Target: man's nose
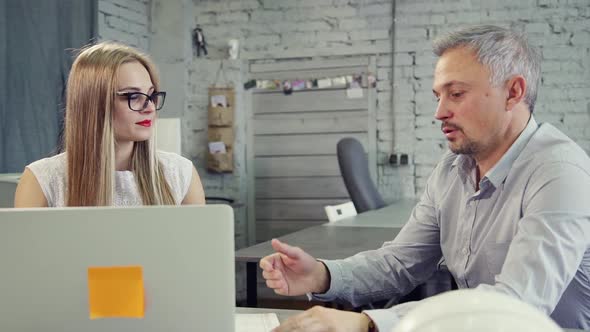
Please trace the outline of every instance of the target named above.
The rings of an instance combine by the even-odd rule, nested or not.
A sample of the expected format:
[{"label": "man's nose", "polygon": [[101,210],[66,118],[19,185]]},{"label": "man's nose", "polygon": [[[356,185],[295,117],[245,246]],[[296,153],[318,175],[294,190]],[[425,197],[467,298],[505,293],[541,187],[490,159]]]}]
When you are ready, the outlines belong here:
[{"label": "man's nose", "polygon": [[440,98],[435,112],[435,118],[438,120],[444,120],[449,118],[452,116],[452,112],[450,111],[446,105],[446,103],[443,98]]}]

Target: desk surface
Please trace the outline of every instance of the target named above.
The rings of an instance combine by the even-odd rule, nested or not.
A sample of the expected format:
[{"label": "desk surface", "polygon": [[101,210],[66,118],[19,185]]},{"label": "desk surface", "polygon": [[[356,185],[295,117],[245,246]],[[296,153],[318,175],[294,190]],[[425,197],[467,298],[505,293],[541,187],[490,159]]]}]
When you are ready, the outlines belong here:
[{"label": "desk surface", "polygon": [[[339,259],[348,257],[360,252],[379,248],[385,242],[394,239],[401,228],[407,221],[417,201],[413,199],[404,199],[396,202],[381,209],[369,211],[355,216],[338,221],[304,229],[300,231],[282,236],[279,240],[295,246],[299,246],[316,258],[331,259]],[[263,257],[274,252],[269,241],[236,251],[236,261],[247,262],[257,262]]]},{"label": "desk surface", "polygon": [[392,228],[402,227],[408,220],[410,215],[418,200],[414,199],[402,199],[380,209],[368,211],[354,216],[330,223],[330,224],[335,226],[356,227],[394,227]]},{"label": "desk surface", "polygon": [[[274,312],[279,318],[279,322],[284,322],[288,318],[294,315],[304,312],[300,310],[292,310],[276,309],[254,308],[244,308],[238,307],[240,308],[236,308],[236,313],[241,314],[264,314]],[[588,330],[564,329],[563,332],[588,332]]]},{"label": "desk surface", "polygon": [[[315,258],[328,259],[338,259],[345,258],[366,250],[378,249],[386,241],[392,240],[399,232],[400,228],[386,227],[337,227],[330,224],[325,224],[304,229],[278,238],[280,240],[294,246],[299,246]],[[267,241],[256,245],[238,250],[235,252],[236,261],[247,262],[258,262],[261,258],[274,252],[269,241]]]},{"label": "desk surface", "polygon": [[278,318],[281,323],[291,316],[304,312],[300,310],[271,309],[261,308],[256,308],[236,307],[236,313],[241,314],[254,314],[273,313],[277,313]]},{"label": "desk surface", "polygon": [[[238,307],[236,309],[236,313],[246,313],[244,314],[253,313],[260,313],[258,314],[267,313],[277,313],[278,318],[281,323],[291,316],[301,313],[303,311],[297,310],[289,310],[277,309],[255,308],[246,308]],[[570,329],[564,329],[564,332],[583,332],[588,330]]]}]

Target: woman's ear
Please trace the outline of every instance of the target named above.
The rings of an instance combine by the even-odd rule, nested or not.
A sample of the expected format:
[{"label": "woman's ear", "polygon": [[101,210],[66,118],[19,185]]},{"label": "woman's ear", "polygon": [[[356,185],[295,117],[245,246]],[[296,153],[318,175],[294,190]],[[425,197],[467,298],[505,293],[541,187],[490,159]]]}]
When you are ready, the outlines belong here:
[{"label": "woman's ear", "polygon": [[526,81],[522,75],[518,75],[513,77],[507,81],[506,86],[508,90],[508,94],[506,102],[506,110],[510,111],[519,103],[524,99],[526,91]]}]

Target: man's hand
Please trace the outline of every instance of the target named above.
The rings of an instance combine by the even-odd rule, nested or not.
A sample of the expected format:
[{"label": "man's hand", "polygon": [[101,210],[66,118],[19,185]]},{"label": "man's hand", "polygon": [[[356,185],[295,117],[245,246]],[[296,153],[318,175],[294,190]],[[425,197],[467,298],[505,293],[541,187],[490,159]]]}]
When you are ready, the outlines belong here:
[{"label": "man's hand", "polygon": [[263,276],[266,281],[266,285],[280,295],[296,296],[305,294],[309,292],[318,293],[325,293],[329,288],[329,277],[328,272],[324,264],[318,261],[298,247],[293,247],[274,238],[271,242],[274,250],[278,253],[267,256],[261,259],[260,266],[263,271]]},{"label": "man's hand", "polygon": [[368,316],[360,313],[343,311],[318,306],[316,306],[298,315],[289,318],[278,327],[273,330],[273,332],[360,332],[364,332],[368,331],[369,324],[370,320]]}]

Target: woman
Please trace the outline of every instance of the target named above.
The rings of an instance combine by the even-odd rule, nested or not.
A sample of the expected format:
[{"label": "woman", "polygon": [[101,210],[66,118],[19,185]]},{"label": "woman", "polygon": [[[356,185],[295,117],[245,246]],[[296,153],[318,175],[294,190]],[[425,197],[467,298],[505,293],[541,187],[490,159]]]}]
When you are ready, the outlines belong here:
[{"label": "woman", "polygon": [[94,206],[110,206],[196,204],[205,204],[203,188],[198,174],[191,161],[175,154],[155,150],[155,131],[156,111],[162,108],[167,93],[160,90],[158,77],[153,62],[135,49],[114,42],[103,42],[82,50],[72,66],[67,86],[65,142],[65,153],[36,161],[26,167],[18,185],[15,196],[15,207]]}]

